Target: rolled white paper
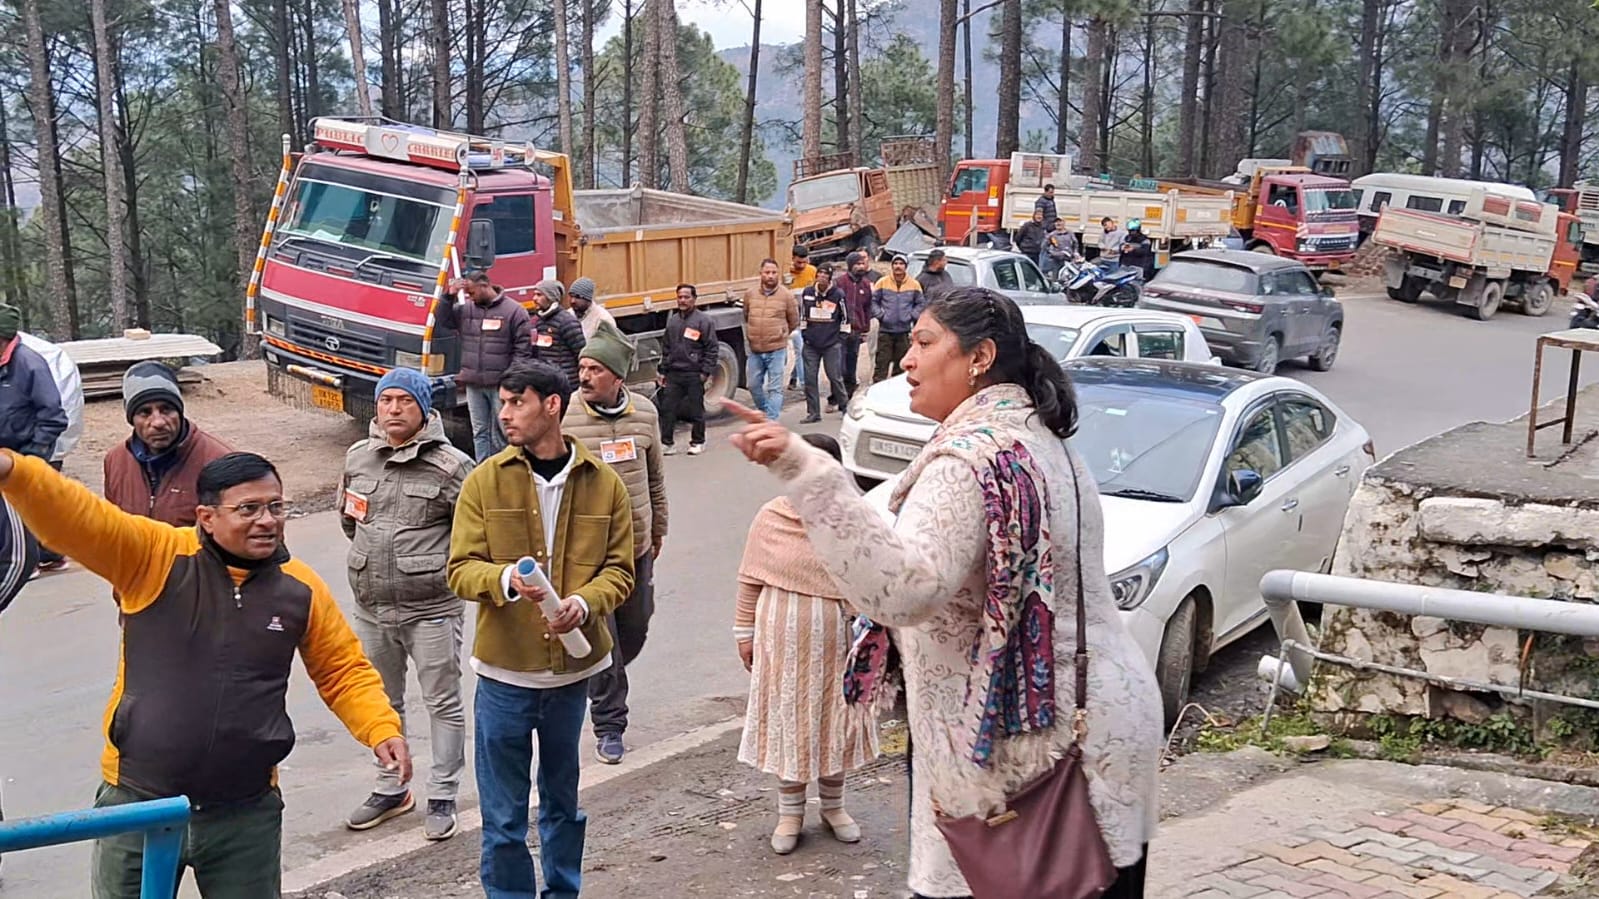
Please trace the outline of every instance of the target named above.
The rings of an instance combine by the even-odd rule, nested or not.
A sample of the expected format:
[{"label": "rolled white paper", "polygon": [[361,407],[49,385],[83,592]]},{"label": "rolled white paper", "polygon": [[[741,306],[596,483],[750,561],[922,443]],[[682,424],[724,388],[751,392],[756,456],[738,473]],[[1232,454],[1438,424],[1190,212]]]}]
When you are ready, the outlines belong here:
[{"label": "rolled white paper", "polygon": [[[544,596],[539,605],[548,622],[560,613],[560,601],[555,590],[533,557],[525,556],[517,562],[516,573],[522,581],[543,591]],[[591,646],[581,632],[574,630],[558,635],[567,653],[575,657],[586,657],[591,651]]]}]

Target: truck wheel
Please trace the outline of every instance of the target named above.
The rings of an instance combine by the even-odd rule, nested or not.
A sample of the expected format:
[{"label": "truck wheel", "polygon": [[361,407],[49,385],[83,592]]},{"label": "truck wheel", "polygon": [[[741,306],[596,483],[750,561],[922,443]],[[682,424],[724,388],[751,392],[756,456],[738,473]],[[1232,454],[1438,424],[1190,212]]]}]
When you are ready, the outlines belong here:
[{"label": "truck wheel", "polygon": [[1492,318],[1500,308],[1503,298],[1503,285],[1498,282],[1490,282],[1483,289],[1480,304],[1472,310],[1474,317],[1480,321],[1486,321]]},{"label": "truck wheel", "polygon": [[1535,317],[1544,315],[1552,307],[1554,299],[1554,291],[1548,282],[1541,281],[1524,293],[1521,310],[1525,315]]},{"label": "truck wheel", "polygon": [[[725,341],[718,344],[718,359],[717,368],[706,390],[706,398],[720,405],[721,401],[732,400],[741,380],[741,372],[742,364],[740,355]],[[722,414],[720,410],[715,414]]]},{"label": "truck wheel", "polygon": [[466,405],[445,411],[442,416],[447,438],[453,446],[470,456],[474,456],[475,450],[471,421]]},{"label": "truck wheel", "polygon": [[1164,726],[1170,729],[1188,698],[1193,672],[1195,632],[1197,623],[1197,610],[1192,597],[1184,598],[1167,623],[1156,663],[1156,674],[1162,701]]},{"label": "truck wheel", "polygon": [[1400,287],[1387,287],[1387,292],[1391,299],[1407,303],[1416,303],[1420,298],[1423,288],[1422,282],[1407,275],[1403,278]]}]

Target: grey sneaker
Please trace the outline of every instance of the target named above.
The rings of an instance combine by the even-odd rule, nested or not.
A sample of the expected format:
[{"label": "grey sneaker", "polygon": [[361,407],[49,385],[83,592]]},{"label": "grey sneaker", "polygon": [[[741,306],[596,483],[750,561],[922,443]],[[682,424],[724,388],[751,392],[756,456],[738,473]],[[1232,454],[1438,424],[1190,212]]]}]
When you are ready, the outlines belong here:
[{"label": "grey sneaker", "polygon": [[705,443],[691,443],[687,451],[688,455],[694,456],[703,453],[705,449]]},{"label": "grey sneaker", "polygon": [[415,807],[414,796],[408,791],[400,795],[371,794],[364,803],[348,816],[347,825],[350,830],[363,831],[373,828],[384,822],[409,812]]},{"label": "grey sneaker", "polygon": [[425,839],[437,841],[448,839],[454,835],[457,829],[456,804],[453,800],[434,800],[428,801],[428,808],[423,825]]},{"label": "grey sneaker", "polygon": [[678,454],[678,449],[676,445],[672,443],[665,443],[662,449],[663,455],[668,456],[672,456]]},{"label": "grey sneaker", "polygon": [[600,762],[611,765],[619,764],[622,760],[625,753],[623,741],[620,734],[605,733],[597,736],[596,755]]}]

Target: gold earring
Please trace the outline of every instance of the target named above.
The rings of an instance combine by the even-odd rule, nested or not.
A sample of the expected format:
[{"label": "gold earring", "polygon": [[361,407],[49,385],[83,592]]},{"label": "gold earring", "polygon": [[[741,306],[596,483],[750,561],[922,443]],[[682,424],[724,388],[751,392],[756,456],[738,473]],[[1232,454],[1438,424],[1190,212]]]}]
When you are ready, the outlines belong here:
[{"label": "gold earring", "polygon": [[969,369],[969,377],[968,381],[970,387],[976,387],[978,377],[981,373],[977,367],[974,366]]}]

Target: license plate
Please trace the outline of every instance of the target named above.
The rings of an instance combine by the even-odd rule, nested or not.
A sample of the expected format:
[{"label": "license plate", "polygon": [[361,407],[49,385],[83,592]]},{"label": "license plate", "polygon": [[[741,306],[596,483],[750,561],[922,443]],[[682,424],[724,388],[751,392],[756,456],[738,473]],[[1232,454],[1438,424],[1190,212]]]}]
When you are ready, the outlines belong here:
[{"label": "license plate", "polygon": [[311,399],[312,405],[318,408],[342,414],[345,410],[343,394],[339,389],[316,385],[311,385]]},{"label": "license plate", "polygon": [[1462,276],[1454,276],[1449,279],[1448,283],[1451,288],[1459,289],[1465,287],[1467,283],[1467,278]]},{"label": "license plate", "polygon": [[920,446],[902,442],[873,437],[868,440],[868,448],[874,454],[895,459],[909,461],[915,459],[921,450]]}]

